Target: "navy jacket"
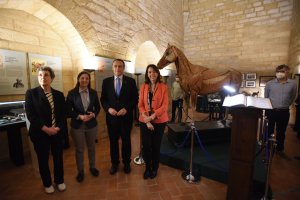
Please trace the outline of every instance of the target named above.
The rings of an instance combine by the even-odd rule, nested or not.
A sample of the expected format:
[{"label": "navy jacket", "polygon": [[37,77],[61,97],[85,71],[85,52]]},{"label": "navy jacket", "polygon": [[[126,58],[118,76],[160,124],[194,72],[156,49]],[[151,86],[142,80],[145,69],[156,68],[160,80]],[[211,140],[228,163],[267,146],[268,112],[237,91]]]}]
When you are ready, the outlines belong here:
[{"label": "navy jacket", "polygon": [[[114,76],[107,78],[103,80],[101,99],[100,100],[103,108],[106,113],[106,118],[107,124],[111,124],[113,125],[117,124],[117,121],[120,120],[121,124],[124,126],[132,127],[133,119],[133,110],[136,106],[138,102],[138,92],[135,81],[134,79],[123,75],[122,85],[119,97],[117,95],[115,91],[114,84]],[[112,116],[108,111],[109,108],[114,108],[117,112],[123,108],[125,108],[127,112],[124,116]]]}]

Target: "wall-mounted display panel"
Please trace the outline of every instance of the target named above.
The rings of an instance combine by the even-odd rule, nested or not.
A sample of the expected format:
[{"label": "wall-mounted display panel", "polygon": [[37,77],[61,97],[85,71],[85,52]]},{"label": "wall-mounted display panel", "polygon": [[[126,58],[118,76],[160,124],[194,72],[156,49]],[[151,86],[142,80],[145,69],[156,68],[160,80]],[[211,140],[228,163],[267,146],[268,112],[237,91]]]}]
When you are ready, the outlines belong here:
[{"label": "wall-mounted display panel", "polygon": [[26,62],[26,53],[22,52],[8,50],[0,49],[0,95],[6,95],[25,94],[28,87],[27,71]]},{"label": "wall-mounted display panel", "polygon": [[31,82],[31,88],[34,88],[39,86],[37,75],[37,70],[38,68],[43,66],[47,66],[51,67],[54,71],[55,75],[55,77],[52,83],[51,82],[51,87],[62,92],[63,92],[62,72],[62,62],[60,57],[56,57],[43,55],[37,54],[28,53],[29,61],[30,78]]}]

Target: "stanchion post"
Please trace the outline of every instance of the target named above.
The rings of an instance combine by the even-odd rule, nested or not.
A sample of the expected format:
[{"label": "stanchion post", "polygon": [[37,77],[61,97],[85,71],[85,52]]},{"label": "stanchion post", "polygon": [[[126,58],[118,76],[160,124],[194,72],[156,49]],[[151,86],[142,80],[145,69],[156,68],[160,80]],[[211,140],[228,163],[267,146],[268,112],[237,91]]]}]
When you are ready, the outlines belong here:
[{"label": "stanchion post", "polygon": [[142,151],[143,153],[142,142],[142,135],[140,132],[140,150],[139,157],[138,155],[135,159],[134,157],[134,163],[140,165],[145,165],[146,164],[143,158]]},{"label": "stanchion post", "polygon": [[181,102],[179,102],[178,111],[178,123],[181,123],[182,119],[182,107]]},{"label": "stanchion post", "polygon": [[192,124],[190,129],[191,133],[191,153],[190,168],[190,172],[184,172],[182,173],[182,177],[184,180],[185,181],[189,183],[195,183],[199,182],[201,178],[199,177],[201,176],[195,173],[193,173],[193,159],[194,143],[194,135],[197,134],[196,129],[194,125],[195,124]]},{"label": "stanchion post", "polygon": [[275,136],[276,135],[272,134],[270,139],[269,140],[269,144],[271,145],[270,149],[270,153],[268,165],[267,172],[267,178],[266,183],[265,194],[263,198],[260,200],[272,200],[274,199],[270,197],[270,198],[268,197],[269,189],[269,185],[271,170],[272,160],[273,156],[272,155],[275,148],[277,144],[276,145],[277,139],[276,141]]}]

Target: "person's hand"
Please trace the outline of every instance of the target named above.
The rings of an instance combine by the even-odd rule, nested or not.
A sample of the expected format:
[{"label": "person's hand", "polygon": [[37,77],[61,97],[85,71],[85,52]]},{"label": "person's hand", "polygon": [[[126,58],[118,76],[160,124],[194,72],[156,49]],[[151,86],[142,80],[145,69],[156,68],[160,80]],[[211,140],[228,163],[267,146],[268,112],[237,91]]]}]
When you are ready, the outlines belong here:
[{"label": "person's hand", "polygon": [[90,114],[88,115],[84,115],[84,120],[82,121],[86,122],[93,118],[94,118],[94,113],[90,112],[86,112]]},{"label": "person's hand", "polygon": [[149,122],[147,123],[146,124],[149,130],[153,131],[154,129],[153,125]]},{"label": "person's hand", "polygon": [[147,123],[151,121],[153,119],[149,116],[144,116],[146,117],[143,117],[144,122]]},{"label": "person's hand", "polygon": [[111,115],[116,116],[118,113],[115,109],[111,108],[109,108],[108,111]]},{"label": "person's hand", "polygon": [[50,136],[58,134],[57,133],[60,129],[57,127],[48,127],[44,126],[42,129],[45,133],[49,135]]},{"label": "person's hand", "polygon": [[120,110],[117,114],[119,116],[124,116],[127,112],[128,111],[124,108]]}]

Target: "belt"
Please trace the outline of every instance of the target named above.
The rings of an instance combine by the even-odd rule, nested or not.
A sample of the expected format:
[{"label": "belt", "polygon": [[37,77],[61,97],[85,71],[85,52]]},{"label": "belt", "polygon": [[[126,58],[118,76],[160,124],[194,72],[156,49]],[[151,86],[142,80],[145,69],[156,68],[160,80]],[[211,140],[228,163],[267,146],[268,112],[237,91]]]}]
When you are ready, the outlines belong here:
[{"label": "belt", "polygon": [[275,111],[289,111],[289,109],[276,109],[275,107]]}]

